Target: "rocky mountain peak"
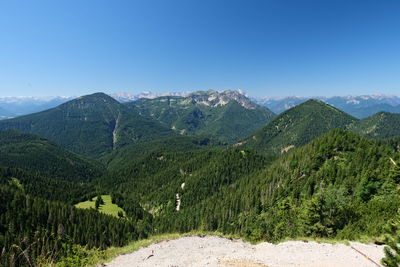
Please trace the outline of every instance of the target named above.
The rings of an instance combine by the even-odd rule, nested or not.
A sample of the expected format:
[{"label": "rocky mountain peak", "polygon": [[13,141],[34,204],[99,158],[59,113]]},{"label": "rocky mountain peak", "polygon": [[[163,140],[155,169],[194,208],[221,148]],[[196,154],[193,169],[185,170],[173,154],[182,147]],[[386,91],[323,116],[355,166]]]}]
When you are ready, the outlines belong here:
[{"label": "rocky mountain peak", "polygon": [[207,91],[200,91],[192,93],[187,97],[194,103],[201,104],[214,107],[226,105],[232,101],[235,101],[245,108],[248,109],[256,109],[257,105],[255,104],[240,91],[238,90],[229,90],[221,91],[209,90]]}]

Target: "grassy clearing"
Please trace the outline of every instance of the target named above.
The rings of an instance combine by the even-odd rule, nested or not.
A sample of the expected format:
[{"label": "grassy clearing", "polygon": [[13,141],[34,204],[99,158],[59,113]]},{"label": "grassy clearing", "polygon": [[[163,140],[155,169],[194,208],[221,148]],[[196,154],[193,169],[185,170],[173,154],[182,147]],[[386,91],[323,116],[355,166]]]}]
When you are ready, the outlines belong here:
[{"label": "grassy clearing", "polygon": [[[103,195],[101,196],[105,204],[100,206],[99,209],[100,212],[111,215],[117,217],[118,217],[118,212],[121,211],[125,217],[125,211],[121,208],[115,204],[112,203],[111,196],[109,195]],[[88,209],[92,208],[95,209],[95,202],[97,198],[98,197],[94,197],[94,198],[88,201],[81,202],[75,205],[75,207],[84,209]]]}]

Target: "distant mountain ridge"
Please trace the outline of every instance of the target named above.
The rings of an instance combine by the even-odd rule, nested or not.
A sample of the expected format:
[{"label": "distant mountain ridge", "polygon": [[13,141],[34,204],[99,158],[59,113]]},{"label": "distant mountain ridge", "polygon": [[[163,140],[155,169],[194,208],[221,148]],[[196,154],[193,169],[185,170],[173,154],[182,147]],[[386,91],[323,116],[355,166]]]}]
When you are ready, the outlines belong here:
[{"label": "distant mountain ridge", "polygon": [[0,108],[0,120],[14,117],[16,115],[12,113],[5,109],[1,107]]},{"label": "distant mountain ridge", "polygon": [[156,120],[183,135],[194,135],[209,134],[214,136],[225,142],[234,142],[243,138],[263,125],[273,118],[274,114],[269,110],[256,104],[238,91],[225,91],[221,92],[211,90],[195,92],[186,97],[178,96],[167,96],[150,99],[141,99],[124,104],[147,118]]},{"label": "distant mountain ridge", "polygon": [[11,117],[24,115],[32,113],[38,112],[52,108],[53,108],[61,104],[73,99],[74,97],[59,96],[51,97],[41,97],[23,96],[18,97],[0,97],[0,106],[9,112],[13,114]]},{"label": "distant mountain ridge", "polygon": [[178,92],[158,93],[154,93],[150,91],[143,91],[142,93],[136,94],[125,92],[120,92],[108,94],[112,97],[118,101],[122,103],[127,102],[135,101],[142,98],[153,99],[158,97],[167,96],[180,96],[184,97],[188,96],[191,92]]},{"label": "distant mountain ridge", "polygon": [[400,96],[380,95],[361,95],[359,96],[343,96],[325,97],[321,96],[311,97],[298,97],[294,96],[286,97],[266,97],[252,98],[253,101],[259,104],[267,107],[276,113],[280,113],[310,99],[317,99],[342,110],[357,118],[365,118],[381,111],[396,113],[400,113]]},{"label": "distant mountain ridge", "polygon": [[[318,99],[336,107],[358,118],[365,118],[381,111],[396,113],[400,113],[400,97],[392,95],[364,95],[342,96],[326,97],[322,96],[306,97],[289,96],[283,97],[250,97],[241,90],[235,90],[248,97],[257,104],[268,108],[273,112],[278,114],[286,110],[310,99]],[[75,97],[69,96],[42,97],[22,96],[20,97],[0,97],[0,106],[13,114],[13,117],[38,112],[55,107],[72,99]],[[186,97],[193,93],[188,91],[182,92],[175,92],[157,93],[149,91],[144,91],[140,93],[119,92],[115,93],[109,93],[110,96],[122,103],[130,102],[138,100],[142,98],[151,99],[166,96],[177,96]]]}]

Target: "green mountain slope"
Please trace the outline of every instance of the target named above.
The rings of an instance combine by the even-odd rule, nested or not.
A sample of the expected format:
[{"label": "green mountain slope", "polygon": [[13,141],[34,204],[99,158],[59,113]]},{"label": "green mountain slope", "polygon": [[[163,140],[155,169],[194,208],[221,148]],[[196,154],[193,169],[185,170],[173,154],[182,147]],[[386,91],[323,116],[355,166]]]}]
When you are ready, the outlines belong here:
[{"label": "green mountain slope", "polygon": [[317,100],[309,100],[284,112],[279,115],[272,120],[265,126],[257,131],[251,136],[235,145],[242,147],[249,148],[269,153],[281,154],[289,150],[303,145],[322,134],[327,132],[332,129],[337,128],[344,128],[351,123],[356,121],[357,119],[329,105]]},{"label": "green mountain slope", "polygon": [[48,199],[70,202],[76,201],[88,194],[94,192],[94,182],[105,174],[105,170],[101,165],[66,150],[45,139],[31,134],[23,133],[12,130],[0,131],[0,181],[4,184],[16,184],[21,186],[26,193]]},{"label": "green mountain slope", "polygon": [[380,112],[372,116],[359,121],[353,123],[349,125],[348,129],[354,132],[368,137],[375,138],[388,138],[400,136],[400,114],[396,114],[385,112]]},{"label": "green mountain slope", "polygon": [[45,176],[67,180],[76,181],[80,181],[89,180],[93,178],[98,177],[102,174],[102,167],[97,163],[87,160],[80,156],[68,151],[45,139],[35,135],[14,131],[16,130],[9,130],[5,131],[0,131],[0,166],[4,166],[23,169],[29,171],[38,173]]},{"label": "green mountain slope", "polygon": [[[98,181],[108,173],[100,164],[82,157],[60,147],[44,138],[31,134],[18,132],[14,130],[0,131],[0,245],[1,249],[0,258],[0,266],[40,266],[50,262],[64,261],[63,266],[85,266],[85,257],[88,253],[81,246],[87,248],[104,249],[110,246],[121,246],[132,240],[146,237],[151,230],[149,222],[145,220],[146,213],[139,209],[142,213],[140,220],[132,217],[116,218],[102,214],[94,209],[86,210],[77,209],[71,205],[99,194]],[[24,255],[20,256],[23,249]]]},{"label": "green mountain slope", "polygon": [[84,96],[65,103],[53,109],[0,122],[0,129],[14,129],[30,133],[34,133],[49,139],[66,148],[77,153],[93,157],[109,152],[116,148],[131,143],[151,140],[175,135],[172,130],[162,127],[159,123],[144,118],[137,113],[127,108],[112,98],[102,93],[97,93],[90,95]]},{"label": "green mountain slope", "polygon": [[[219,188],[214,191],[201,190],[188,182],[182,190],[181,183],[185,181],[185,175],[176,174],[175,193],[179,193],[181,205],[179,211],[173,208],[176,204],[174,192],[170,192],[168,197],[159,194],[159,199],[149,192],[152,200],[159,200],[154,204],[155,226],[160,231],[186,231],[197,229],[239,234],[253,240],[265,239],[274,241],[283,239],[308,236],[315,237],[332,237],[340,239],[356,239],[362,236],[376,237],[382,234],[388,220],[396,215],[400,204],[400,199],[397,192],[400,181],[400,168],[392,162],[399,162],[400,158],[395,150],[376,141],[359,136],[352,133],[336,129],[314,140],[309,144],[285,154],[269,165],[257,168],[255,172],[239,172],[234,168],[221,169],[218,177],[231,177],[232,173],[239,174],[230,185],[220,187],[221,183],[215,183],[213,171],[201,173],[203,183],[208,183],[208,188]],[[226,160],[225,166],[237,163]],[[190,176],[190,172],[184,174]]]},{"label": "green mountain slope", "polygon": [[149,118],[154,118],[166,126],[175,130],[182,134],[187,135],[210,134],[226,142],[234,142],[248,135],[263,125],[274,117],[274,114],[266,108],[256,105],[243,95],[235,91],[229,91],[219,92],[211,90],[204,92],[200,91],[192,94],[187,97],[168,96],[151,99],[143,99],[125,104],[132,109],[136,110],[141,114]]},{"label": "green mountain slope", "polygon": [[257,171],[266,166],[271,159],[253,152],[240,150],[215,148],[210,150],[202,150],[182,152],[174,152],[162,150],[152,152],[135,158],[123,165],[118,169],[112,167],[109,179],[103,181],[102,187],[110,189],[118,204],[125,210],[130,210],[129,203],[139,203],[146,210],[155,215],[162,210],[175,211],[177,194],[186,193],[181,203],[182,207],[193,205],[203,199],[207,199],[215,194],[219,194],[223,188],[229,187],[232,183],[243,176]]},{"label": "green mountain slope", "polygon": [[208,149],[215,147],[223,147],[222,143],[208,136],[178,136],[171,138],[133,144],[123,147],[101,157],[100,160],[107,166],[109,170],[115,170],[122,169],[136,161],[137,158],[147,154],[158,152],[183,152]]}]

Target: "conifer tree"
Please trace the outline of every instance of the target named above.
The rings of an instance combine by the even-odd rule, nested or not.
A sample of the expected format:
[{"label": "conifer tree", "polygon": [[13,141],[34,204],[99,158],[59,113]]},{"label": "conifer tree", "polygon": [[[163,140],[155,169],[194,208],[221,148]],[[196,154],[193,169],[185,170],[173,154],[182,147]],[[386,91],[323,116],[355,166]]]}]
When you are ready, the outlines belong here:
[{"label": "conifer tree", "polygon": [[100,206],[104,204],[104,202],[101,196],[102,195],[98,195],[95,202],[95,206],[96,210],[98,210]]},{"label": "conifer tree", "polygon": [[386,230],[387,234],[385,238],[385,242],[388,246],[384,248],[385,256],[382,260],[382,262],[385,266],[392,267],[396,267],[400,265],[400,245],[399,247],[400,241],[400,221],[398,216],[396,220],[392,221],[387,227],[385,230]]},{"label": "conifer tree", "polygon": [[[382,260],[383,265],[391,267],[400,266],[400,216],[397,214],[396,218],[387,225],[385,230],[386,234],[384,242],[388,245],[384,248],[385,256]],[[397,163],[391,159],[394,166],[394,170],[392,172],[390,176],[395,182],[399,182],[400,173],[400,169]]]}]

